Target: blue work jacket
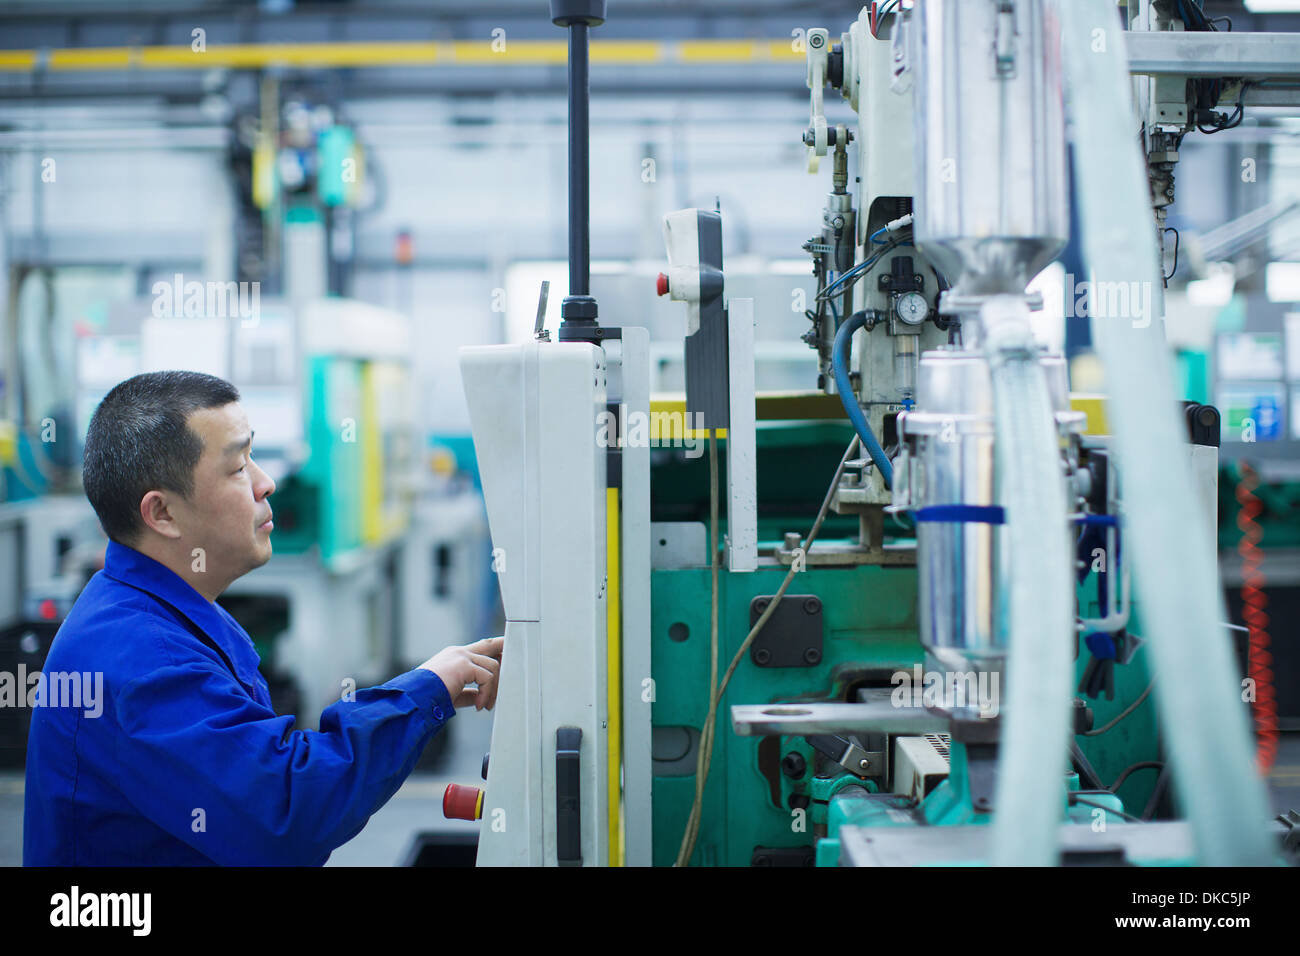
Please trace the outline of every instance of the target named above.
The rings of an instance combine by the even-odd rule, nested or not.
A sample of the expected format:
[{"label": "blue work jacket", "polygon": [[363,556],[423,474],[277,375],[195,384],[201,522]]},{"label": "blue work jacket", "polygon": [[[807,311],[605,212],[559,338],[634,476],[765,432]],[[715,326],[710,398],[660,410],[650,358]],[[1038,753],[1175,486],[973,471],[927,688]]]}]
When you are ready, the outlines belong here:
[{"label": "blue work jacket", "polygon": [[[294,730],[294,717],[275,715],[251,638],[224,609],[207,600],[173,571],[131,548],[110,541],[103,570],[92,576],[55,638],[44,668],[45,699],[35,698],[27,756],[24,832],[24,865],[321,865],[333,850],[356,835],[410,773],[428,740],[455,712],[444,683],[429,670],[415,669],[377,687],[357,690],[323,711],[318,731]],[[80,675],[81,700],[74,699],[72,674]]]}]

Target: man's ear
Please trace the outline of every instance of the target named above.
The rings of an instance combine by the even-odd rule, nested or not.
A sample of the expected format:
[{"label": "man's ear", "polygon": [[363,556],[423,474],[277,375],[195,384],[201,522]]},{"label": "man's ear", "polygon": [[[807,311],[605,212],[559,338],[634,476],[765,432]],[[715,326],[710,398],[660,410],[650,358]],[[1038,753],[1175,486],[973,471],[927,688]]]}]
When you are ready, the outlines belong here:
[{"label": "man's ear", "polygon": [[151,490],[143,497],[140,504],[140,516],[146,527],[167,538],[176,539],[181,536],[181,531],[170,508],[166,493],[156,490]]}]

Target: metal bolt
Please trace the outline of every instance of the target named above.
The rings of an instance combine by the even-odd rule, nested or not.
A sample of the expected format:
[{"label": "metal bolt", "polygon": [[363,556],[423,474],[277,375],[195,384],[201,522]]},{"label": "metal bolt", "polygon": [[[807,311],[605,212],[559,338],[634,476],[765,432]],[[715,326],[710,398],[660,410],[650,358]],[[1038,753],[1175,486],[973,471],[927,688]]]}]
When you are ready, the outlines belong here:
[{"label": "metal bolt", "polygon": [[869,759],[863,758],[859,763],[860,769],[865,771],[870,769],[871,764]]},{"label": "metal bolt", "polygon": [[803,606],[805,612],[811,615],[819,612],[821,608],[821,602],[816,598],[810,598],[804,601]]},{"label": "metal bolt", "polygon": [[821,652],[816,648],[807,648],[803,655],[804,660],[809,664],[812,665],[819,663],[822,658]]},{"label": "metal bolt", "polygon": [[761,665],[765,665],[770,661],[771,657],[770,651],[764,648],[759,648],[754,653],[754,658],[757,663]]}]

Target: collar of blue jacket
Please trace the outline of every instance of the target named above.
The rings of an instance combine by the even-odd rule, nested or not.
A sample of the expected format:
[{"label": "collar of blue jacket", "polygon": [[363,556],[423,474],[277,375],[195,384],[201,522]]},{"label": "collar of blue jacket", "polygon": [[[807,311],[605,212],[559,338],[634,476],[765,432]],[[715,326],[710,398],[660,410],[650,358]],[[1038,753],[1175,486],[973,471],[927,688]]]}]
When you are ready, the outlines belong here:
[{"label": "collar of blue jacket", "polygon": [[208,600],[174,571],[152,558],[129,547],[110,540],[106,548],[104,570],[105,575],[139,590],[147,592],[177,611],[204,633],[214,637],[228,631],[232,625],[242,633],[241,629],[217,603]]},{"label": "collar of blue jacket", "polygon": [[[105,576],[152,596],[191,624],[191,633],[218,654],[225,666],[231,670],[243,687],[256,697],[259,685],[266,686],[258,670],[261,661],[248,634],[228,612],[218,604],[208,600],[178,574],[156,560],[134,549],[110,540],[106,549],[104,572]],[[245,650],[253,651],[250,661]],[[266,698],[269,706],[269,689]]]}]

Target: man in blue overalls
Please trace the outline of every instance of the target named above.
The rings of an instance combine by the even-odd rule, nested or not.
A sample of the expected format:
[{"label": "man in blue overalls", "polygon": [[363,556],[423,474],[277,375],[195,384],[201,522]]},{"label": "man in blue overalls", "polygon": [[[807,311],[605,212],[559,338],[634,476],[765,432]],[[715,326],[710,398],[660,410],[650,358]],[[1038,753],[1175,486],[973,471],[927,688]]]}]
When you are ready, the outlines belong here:
[{"label": "man in blue overalls", "polygon": [[252,461],[252,432],[233,385],[214,377],[188,371],[137,375],[110,390],[92,418],[84,447],[84,488],[109,538],[104,569],[89,580],[54,641],[45,665],[46,685],[58,674],[102,674],[102,693],[94,708],[34,707],[27,761],[23,862],[28,865],[318,865],[359,831],[408,776],[429,739],[463,706],[493,707],[502,646],[500,637],[445,649],[420,667],[377,687],[357,691],[323,711],[318,732],[293,729],[294,718],[275,716],[249,635],[214,601],[233,581],[270,560],[274,482]]}]

